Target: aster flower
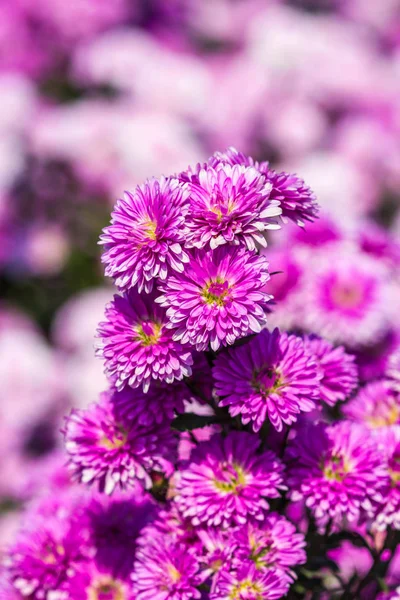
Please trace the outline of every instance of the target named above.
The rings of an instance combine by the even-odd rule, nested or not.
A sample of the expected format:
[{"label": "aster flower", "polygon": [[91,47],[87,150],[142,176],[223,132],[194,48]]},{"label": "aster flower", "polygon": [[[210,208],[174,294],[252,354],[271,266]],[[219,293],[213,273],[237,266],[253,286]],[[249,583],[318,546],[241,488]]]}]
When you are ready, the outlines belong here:
[{"label": "aster flower", "polygon": [[316,337],[309,337],[304,340],[306,350],[314,357],[319,367],[322,377],[320,384],[320,398],[330,406],[334,406],[337,402],[346,400],[358,385],[357,369],[354,356],[347,353],[343,347],[334,347],[329,341]]},{"label": "aster flower", "polygon": [[242,165],[231,165],[220,163],[216,167],[206,166],[199,168],[195,178],[195,182],[190,185],[190,208],[186,225],[187,247],[202,248],[209,245],[213,250],[220,245],[227,244],[245,245],[249,250],[256,250],[256,244],[266,247],[265,230],[279,228],[273,218],[281,214],[278,201],[271,201],[269,198],[272,186],[265,177],[258,172],[255,168]]},{"label": "aster flower", "polygon": [[384,530],[390,527],[400,531],[400,428],[396,427],[385,431],[379,439],[381,447],[387,462],[387,467],[389,478],[389,482],[386,491],[383,496],[383,502],[377,515],[374,522],[374,526],[379,530]]},{"label": "aster flower", "polygon": [[304,427],[297,432],[297,436],[289,445],[286,455],[286,460],[288,467],[288,483],[291,499],[295,501],[303,499],[322,529],[331,518],[336,526],[346,520],[351,523],[356,523],[362,515],[372,516],[378,503],[382,502],[382,496],[388,479],[383,458],[367,429],[360,425],[344,421],[331,426],[320,423],[312,426]]},{"label": "aster flower", "polygon": [[277,328],[271,333],[265,329],[247,344],[230,350],[217,356],[213,370],[216,392],[221,399],[220,405],[229,407],[230,415],[235,416],[240,414],[244,424],[251,422],[254,431],[259,431],[266,420],[270,420],[275,429],[281,431],[284,423],[289,425],[295,422],[299,413],[311,411],[315,406],[314,400],[319,398],[319,384],[320,376],[316,362],[306,351],[302,339],[285,333],[281,334]]},{"label": "aster flower", "polygon": [[73,574],[68,580],[66,587],[67,597],[76,600],[137,600],[132,590],[132,586],[130,581],[117,575],[109,568],[97,564],[96,560],[92,560],[74,570]]},{"label": "aster flower", "polygon": [[290,580],[283,574],[278,574],[272,571],[260,572],[252,562],[245,562],[238,571],[230,571],[226,569],[221,570],[216,583],[214,591],[210,595],[210,600],[275,600],[280,598],[288,592],[290,584]]},{"label": "aster flower", "polygon": [[136,600],[188,600],[200,598],[201,594],[197,588],[202,582],[199,565],[192,550],[184,544],[174,542],[162,536],[157,536],[151,541],[146,537],[143,544],[138,550],[132,577]]},{"label": "aster flower", "polygon": [[107,373],[112,380],[117,389],[122,389],[127,385],[134,388],[142,385],[145,392],[149,389],[150,383],[154,379],[171,383],[191,374],[192,357],[189,351],[180,342],[174,341],[172,332],[168,329],[165,312],[161,307],[154,303],[155,294],[141,295],[134,289],[122,296],[114,296],[114,300],[107,305],[105,314],[106,320],[99,325],[98,335],[101,339],[96,353],[104,359]]},{"label": "aster flower", "polygon": [[259,438],[251,433],[233,431],[225,439],[217,434],[209,441],[201,443],[193,450],[189,463],[176,476],[174,501],[185,518],[189,518],[195,526],[202,524],[227,527],[233,523],[242,524],[251,516],[258,520],[262,520],[269,505],[266,499],[279,497],[280,490],[286,489],[283,483],[283,466],[272,451],[259,452]]},{"label": "aster flower", "polygon": [[340,244],[310,255],[308,274],[302,294],[302,302],[306,308],[303,312],[303,326],[310,331],[337,343],[353,347],[375,343],[384,336],[390,326],[392,318],[390,314],[393,293],[389,281],[389,274],[386,267],[377,260],[350,247]]},{"label": "aster flower", "polygon": [[236,545],[233,564],[239,566],[244,561],[252,561],[259,571],[273,571],[278,574],[283,572],[293,579],[295,576],[291,568],[295,566],[306,562],[305,541],[303,534],[297,533],[295,526],[285,518],[275,513],[270,513],[262,523],[256,524],[250,522],[233,533],[233,541]]},{"label": "aster flower", "polygon": [[400,425],[400,400],[398,394],[393,388],[390,381],[384,380],[378,380],[366,384],[351,401],[346,404],[343,408],[343,412],[348,419],[363,424],[376,433],[380,433],[385,429],[389,427]]},{"label": "aster flower", "polygon": [[160,287],[162,294],[156,301],[167,309],[168,326],[174,330],[173,339],[185,345],[189,344],[196,347],[198,351],[205,350],[210,346],[215,352],[221,345],[232,345],[237,339],[249,334],[259,332],[266,322],[266,304],[270,297],[262,289],[269,278],[267,259],[245,250],[224,246],[213,251],[197,251],[192,255],[184,273],[177,277],[171,276]]},{"label": "aster flower", "polygon": [[149,180],[143,186],[138,186],[133,194],[126,192],[125,197],[116,203],[112,216],[111,225],[105,228],[100,240],[101,244],[106,245],[102,260],[106,265],[105,275],[114,278],[117,286],[124,291],[137,285],[139,291],[151,292],[155,279],[165,280],[171,270],[182,272],[189,259],[187,254],[183,249],[184,236],[183,227],[188,206],[188,186],[175,179],[162,178]]},{"label": "aster flower", "polygon": [[265,176],[267,181],[271,184],[270,199],[278,201],[281,211],[281,216],[285,223],[287,219],[303,227],[305,221],[312,221],[316,218],[318,211],[318,207],[315,195],[302,179],[296,175],[283,172],[276,172],[270,168],[267,162],[260,163],[230,147],[223,153],[216,152],[209,162],[214,167],[220,163],[226,163],[232,165],[244,165],[253,167],[261,174]]},{"label": "aster flower", "polygon": [[75,478],[82,482],[90,484],[96,483],[101,491],[111,494],[116,487],[123,489],[134,488],[139,480],[147,487],[151,486],[151,471],[170,474],[177,447],[177,443],[168,421],[147,426],[140,425],[136,417],[125,410],[125,404],[120,405],[112,390],[101,395],[99,403],[90,406],[84,410],[73,410],[67,419],[64,430],[66,451],[69,455],[69,467]]}]

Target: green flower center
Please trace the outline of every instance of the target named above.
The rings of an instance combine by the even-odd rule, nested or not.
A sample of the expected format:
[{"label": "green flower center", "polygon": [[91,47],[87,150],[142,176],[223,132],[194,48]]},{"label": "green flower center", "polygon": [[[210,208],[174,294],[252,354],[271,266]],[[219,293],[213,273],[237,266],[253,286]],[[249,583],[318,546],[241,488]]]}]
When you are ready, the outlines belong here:
[{"label": "green flower center", "polygon": [[231,463],[222,463],[220,466],[218,476],[214,480],[214,484],[216,489],[224,493],[238,494],[240,490],[246,483],[246,474],[243,468],[237,463],[229,464]]},{"label": "green flower center", "polygon": [[141,345],[145,347],[155,345],[160,339],[163,327],[161,323],[157,322],[147,321],[143,321],[141,324],[136,326],[134,330],[135,332],[135,341],[139,341]]},{"label": "green flower center", "polygon": [[326,479],[331,481],[335,481],[342,482],[350,470],[350,465],[348,461],[343,457],[336,455],[331,456],[328,460],[322,461],[321,468]]},{"label": "green flower center", "polygon": [[223,306],[230,292],[229,283],[221,278],[216,278],[216,280],[208,282],[204,289],[203,288],[202,297],[208,305],[215,304],[218,306]]}]

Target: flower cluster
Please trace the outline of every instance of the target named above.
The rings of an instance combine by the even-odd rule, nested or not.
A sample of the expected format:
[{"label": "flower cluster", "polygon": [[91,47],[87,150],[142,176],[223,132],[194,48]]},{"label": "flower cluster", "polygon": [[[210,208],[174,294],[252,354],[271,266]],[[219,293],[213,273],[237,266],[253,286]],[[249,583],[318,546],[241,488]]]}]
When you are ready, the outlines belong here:
[{"label": "flower cluster", "polygon": [[[27,510],[27,523],[5,560],[7,584],[18,597],[33,600],[278,600],[282,598],[308,598],[317,589],[351,598],[371,584],[373,597],[378,595],[377,581],[385,579],[384,565],[400,538],[400,406],[397,371],[398,342],[393,342],[378,378],[363,363],[363,355],[390,334],[393,315],[386,303],[392,292],[393,265],[378,262],[372,240],[349,238],[323,221],[310,237],[292,229],[317,218],[315,195],[298,176],[275,171],[232,148],[171,177],[149,180],[118,201],[101,238],[106,273],[119,290],[107,306],[98,330],[97,354],[103,361],[109,387],[94,404],[72,410],[62,427],[71,481],[55,501],[45,495]],[[373,560],[372,571],[362,579],[337,575],[345,540],[363,548]],[[284,248],[273,230],[289,224]]]}]

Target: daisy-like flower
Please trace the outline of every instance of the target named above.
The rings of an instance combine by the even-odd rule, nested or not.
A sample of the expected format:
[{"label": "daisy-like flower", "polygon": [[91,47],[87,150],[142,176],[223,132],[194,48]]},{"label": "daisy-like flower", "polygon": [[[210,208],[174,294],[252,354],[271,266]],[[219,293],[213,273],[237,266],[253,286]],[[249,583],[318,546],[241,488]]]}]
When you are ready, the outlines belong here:
[{"label": "daisy-like flower", "polygon": [[69,468],[75,478],[84,483],[91,484],[96,483],[101,491],[111,494],[117,486],[122,489],[135,488],[138,481],[148,487],[152,484],[150,475],[153,471],[170,474],[177,448],[177,441],[167,421],[149,426],[140,425],[136,417],[128,413],[124,404],[120,404],[111,391],[102,394],[99,403],[94,404],[83,410],[73,410],[67,419],[64,430],[66,451],[69,455]]},{"label": "daisy-like flower", "polygon": [[70,577],[66,586],[67,597],[76,600],[136,600],[130,581],[117,575],[109,568],[97,564],[96,560],[92,560],[76,569]]},{"label": "daisy-like flower", "polygon": [[333,524],[340,526],[345,521],[356,523],[361,516],[372,516],[382,498],[388,479],[383,457],[368,430],[360,425],[344,421],[330,427],[320,423],[316,425],[304,427],[298,431],[297,436],[289,445],[286,454],[286,460],[288,467],[288,486],[292,501],[303,499],[322,529],[332,519]]},{"label": "daisy-like flower", "polygon": [[379,439],[381,443],[381,447],[387,461],[387,468],[389,477],[389,481],[382,505],[376,517],[374,524],[378,530],[384,530],[390,527],[400,531],[400,428],[396,427],[385,431]]},{"label": "daisy-like flower", "polygon": [[188,600],[200,598],[202,593],[197,588],[202,582],[199,564],[192,549],[184,544],[175,542],[160,535],[150,539],[146,536],[137,552],[132,578],[136,600]]},{"label": "daisy-like flower", "polygon": [[316,201],[316,196],[303,180],[296,175],[283,172],[276,172],[270,168],[267,162],[260,163],[231,147],[222,153],[216,152],[209,162],[214,167],[221,163],[226,163],[232,165],[243,165],[254,167],[260,174],[264,175],[267,181],[271,184],[270,199],[278,202],[281,209],[281,216],[284,221],[288,220],[292,221],[301,226],[308,221],[312,221],[317,217],[318,211],[318,205]]},{"label": "daisy-like flower", "polygon": [[250,252],[243,248],[238,249],[231,246],[223,246],[213,251],[197,251],[192,255],[184,273],[177,276],[170,276],[160,287],[162,295],[155,300],[167,309],[168,326],[174,330],[173,339],[185,345],[189,344],[196,347],[199,351],[205,350],[210,346],[215,352],[221,346],[233,344],[237,339],[252,333],[258,333],[266,322],[266,305],[270,297],[263,289],[269,277],[267,259]]},{"label": "daisy-like flower", "polygon": [[347,353],[343,347],[335,347],[329,342],[321,338],[310,336],[304,340],[306,350],[314,357],[319,367],[322,377],[320,384],[320,398],[330,406],[334,406],[337,402],[346,400],[355,389],[358,383],[358,372],[354,356]]},{"label": "daisy-like flower", "polygon": [[105,275],[114,278],[117,286],[124,291],[137,285],[140,291],[150,292],[156,279],[164,280],[172,269],[181,273],[189,259],[183,248],[184,237],[183,228],[188,207],[189,190],[187,185],[175,179],[160,178],[147,181],[144,185],[138,186],[133,194],[126,192],[125,197],[116,203],[112,216],[111,225],[105,228],[99,242],[106,247],[102,259],[106,266]]},{"label": "daisy-like flower", "polygon": [[272,451],[259,452],[259,440],[257,436],[246,432],[231,432],[226,438],[216,435],[209,441],[201,443],[193,451],[188,464],[177,474],[174,500],[183,515],[191,520],[194,526],[201,525],[229,527],[233,524],[244,524],[250,516],[258,520],[263,520],[268,506],[267,498],[277,498],[285,487],[283,483],[283,466]]},{"label": "daisy-like flower", "polygon": [[272,187],[264,175],[260,174],[255,168],[242,165],[231,165],[220,163],[214,168],[210,166],[205,166],[199,169],[195,176],[196,181],[190,186],[190,208],[186,224],[187,247],[202,248],[209,245],[213,249],[224,244],[239,244],[244,245],[250,250],[256,250],[256,244],[266,247],[265,230],[279,228],[274,218],[281,214],[278,200],[270,201],[270,194]]},{"label": "daisy-like flower", "polygon": [[252,561],[243,563],[237,572],[226,569],[221,570],[216,581],[214,590],[210,595],[210,600],[276,600],[284,596],[288,592],[290,584],[290,579],[283,574],[278,574],[272,571],[261,572],[256,567]]},{"label": "daisy-like flower", "polygon": [[400,400],[398,394],[393,388],[391,382],[384,380],[379,380],[368,383],[364,386],[352,400],[343,407],[343,411],[347,419],[363,424],[375,433],[380,435],[386,429],[391,427],[400,425]]},{"label": "daisy-like flower", "polygon": [[172,383],[175,379],[179,380],[191,374],[192,357],[190,351],[179,342],[173,339],[173,333],[168,329],[165,312],[161,307],[154,303],[155,294],[140,294],[134,289],[122,296],[115,295],[113,300],[107,305],[105,314],[106,320],[99,325],[98,335],[101,340],[98,345],[97,354],[104,359],[106,371],[117,389],[121,390],[127,385],[134,388],[143,385],[144,392],[148,390],[152,379]]},{"label": "daisy-like flower", "polygon": [[229,411],[232,416],[240,415],[244,424],[251,423],[254,431],[259,431],[267,418],[277,430],[281,431],[284,423],[290,425],[296,421],[298,413],[311,411],[315,406],[314,400],[319,399],[319,381],[321,376],[316,361],[306,350],[302,339],[294,335],[282,334],[276,329],[271,333],[265,329],[245,345],[231,349],[217,356],[213,370],[216,391],[220,399],[220,405],[229,407]]},{"label": "daisy-like flower", "polygon": [[277,573],[285,572],[292,579],[296,578],[292,567],[306,562],[305,543],[304,535],[296,532],[296,527],[284,517],[275,513],[270,513],[261,524],[248,523],[233,533],[233,544],[237,544],[235,551],[233,564],[239,566],[243,562],[252,561],[259,571],[273,571]]},{"label": "daisy-like flower", "polygon": [[324,249],[310,256],[308,276],[304,288],[302,300],[306,308],[303,312],[304,327],[310,331],[337,343],[355,347],[374,343],[387,332],[391,322],[391,305],[393,301],[387,268],[374,258],[360,252],[354,248],[335,244],[328,249]]}]

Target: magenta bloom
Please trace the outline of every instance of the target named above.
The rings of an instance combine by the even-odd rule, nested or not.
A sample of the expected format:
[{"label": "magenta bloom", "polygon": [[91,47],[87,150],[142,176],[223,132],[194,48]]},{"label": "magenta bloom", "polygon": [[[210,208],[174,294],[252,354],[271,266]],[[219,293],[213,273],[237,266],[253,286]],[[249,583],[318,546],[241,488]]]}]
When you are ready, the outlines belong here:
[{"label": "magenta bloom", "polygon": [[265,176],[261,175],[255,168],[242,165],[231,165],[220,163],[214,167],[206,166],[198,169],[190,188],[190,208],[186,225],[187,247],[202,248],[209,245],[213,249],[224,244],[238,244],[245,245],[251,251],[256,250],[256,244],[266,246],[264,231],[280,228],[273,219],[282,213],[277,200],[270,201],[270,194],[272,187]]},{"label": "magenta bloom", "polygon": [[257,569],[253,562],[246,562],[236,571],[230,571],[227,569],[222,569],[219,574],[215,585],[215,589],[210,596],[210,600],[276,600],[284,596],[289,591],[290,581],[284,574],[278,574],[272,571],[262,572]]},{"label": "magenta bloom", "polygon": [[351,420],[363,424],[370,429],[379,434],[387,428],[400,425],[400,400],[398,394],[393,388],[391,382],[384,380],[373,381],[365,385],[352,400],[343,407],[343,411],[346,417]]},{"label": "magenta bloom", "polygon": [[111,391],[101,395],[99,403],[93,404],[84,410],[73,410],[66,420],[64,432],[65,438],[65,447],[69,455],[69,463],[70,469],[75,478],[84,483],[92,484],[96,483],[101,491],[111,494],[116,487],[124,488],[134,488],[139,481],[149,488],[152,484],[150,474],[154,471],[170,474],[176,453],[177,443],[168,422],[146,426],[140,425],[136,417],[128,413],[124,404],[120,404]]},{"label": "magenta bloom", "polygon": [[72,575],[69,579],[66,587],[67,597],[76,600],[137,600],[133,592],[131,582],[113,573],[111,569],[97,565],[96,560],[92,560],[73,571]]},{"label": "magenta bloom", "polygon": [[191,548],[160,535],[150,539],[146,536],[136,555],[135,565],[132,577],[136,600],[188,600],[200,598],[201,594],[197,588],[203,582],[199,570],[199,565]]},{"label": "magenta bloom", "polygon": [[106,245],[102,260],[106,265],[105,274],[114,278],[117,286],[124,291],[137,285],[139,291],[151,292],[155,279],[165,280],[171,270],[182,272],[189,259],[187,254],[183,249],[184,236],[183,227],[188,206],[188,186],[175,179],[162,178],[149,180],[143,186],[138,186],[133,194],[126,193],[124,198],[116,203],[112,216],[111,225],[105,228],[99,243]]},{"label": "magenta bloom", "polygon": [[224,439],[218,433],[209,441],[201,443],[195,448],[186,467],[177,473],[175,501],[183,516],[189,518],[195,526],[201,524],[227,527],[233,524],[244,524],[250,516],[262,521],[269,505],[266,499],[279,497],[279,490],[285,489],[283,482],[283,466],[272,451],[259,452],[259,437],[246,432],[232,432]]},{"label": "magenta bloom", "polygon": [[322,528],[331,518],[334,524],[340,526],[344,520],[355,524],[361,516],[372,516],[378,503],[382,502],[382,496],[388,481],[384,460],[368,430],[362,426],[343,421],[329,427],[322,423],[300,429],[296,437],[288,448],[286,459],[289,468],[288,475],[288,486],[292,500],[297,501],[303,499]]},{"label": "magenta bloom", "polygon": [[232,165],[243,165],[254,167],[260,174],[264,175],[267,181],[271,184],[270,199],[277,201],[281,209],[281,215],[283,220],[290,220],[301,226],[307,221],[312,221],[317,217],[318,209],[315,195],[305,182],[296,175],[283,172],[276,172],[270,168],[267,162],[258,163],[251,158],[239,152],[234,148],[230,147],[223,153],[216,152],[209,162],[213,167],[221,163],[226,163]]},{"label": "magenta bloom", "polygon": [[242,249],[224,246],[214,251],[196,251],[192,256],[183,274],[169,277],[160,287],[162,294],[156,301],[166,308],[169,321],[168,327],[174,329],[174,340],[194,346],[200,351],[208,349],[209,344],[215,352],[221,346],[233,344],[237,339],[252,333],[258,333],[266,322],[266,304],[270,296],[262,289],[269,278],[267,259]]},{"label": "magenta bloom", "polygon": [[314,357],[319,367],[322,377],[320,384],[320,398],[330,406],[334,406],[337,402],[346,400],[356,388],[358,384],[358,374],[354,356],[346,353],[343,347],[335,347],[329,342],[321,338],[315,337],[310,337],[305,339],[305,347],[310,354]]},{"label": "magenta bloom", "polygon": [[252,561],[259,571],[273,571],[278,574],[284,572],[292,579],[295,577],[292,567],[306,562],[305,543],[304,535],[296,532],[296,527],[284,517],[276,513],[270,513],[262,523],[256,524],[250,522],[233,533],[233,544],[237,544],[234,556],[234,564],[238,566],[243,562]]},{"label": "magenta bloom", "polygon": [[217,356],[213,370],[213,374],[216,384],[216,390],[222,406],[228,406],[231,416],[241,415],[244,424],[251,422],[254,431],[259,431],[268,418],[277,430],[281,431],[284,423],[290,425],[296,421],[298,413],[311,411],[315,406],[314,400],[319,399],[319,385],[320,375],[316,361],[307,353],[302,339],[293,335],[281,334],[276,328],[272,333],[265,329],[245,345],[230,350]]},{"label": "magenta bloom", "polygon": [[127,385],[134,388],[143,385],[144,392],[148,390],[152,380],[158,380],[172,383],[175,379],[179,380],[191,374],[192,357],[189,351],[179,342],[174,340],[172,332],[168,329],[165,312],[161,307],[154,303],[155,294],[141,295],[136,290],[132,290],[123,296],[115,295],[113,300],[107,305],[105,314],[106,320],[99,325],[98,335],[101,339],[97,352],[104,360],[107,373],[117,388],[121,390]]},{"label": "magenta bloom", "polygon": [[389,476],[389,484],[383,496],[383,503],[377,515],[374,523],[377,529],[382,530],[389,528],[400,530],[400,427],[395,427],[385,431],[380,439],[382,449],[387,461],[387,468]]}]

